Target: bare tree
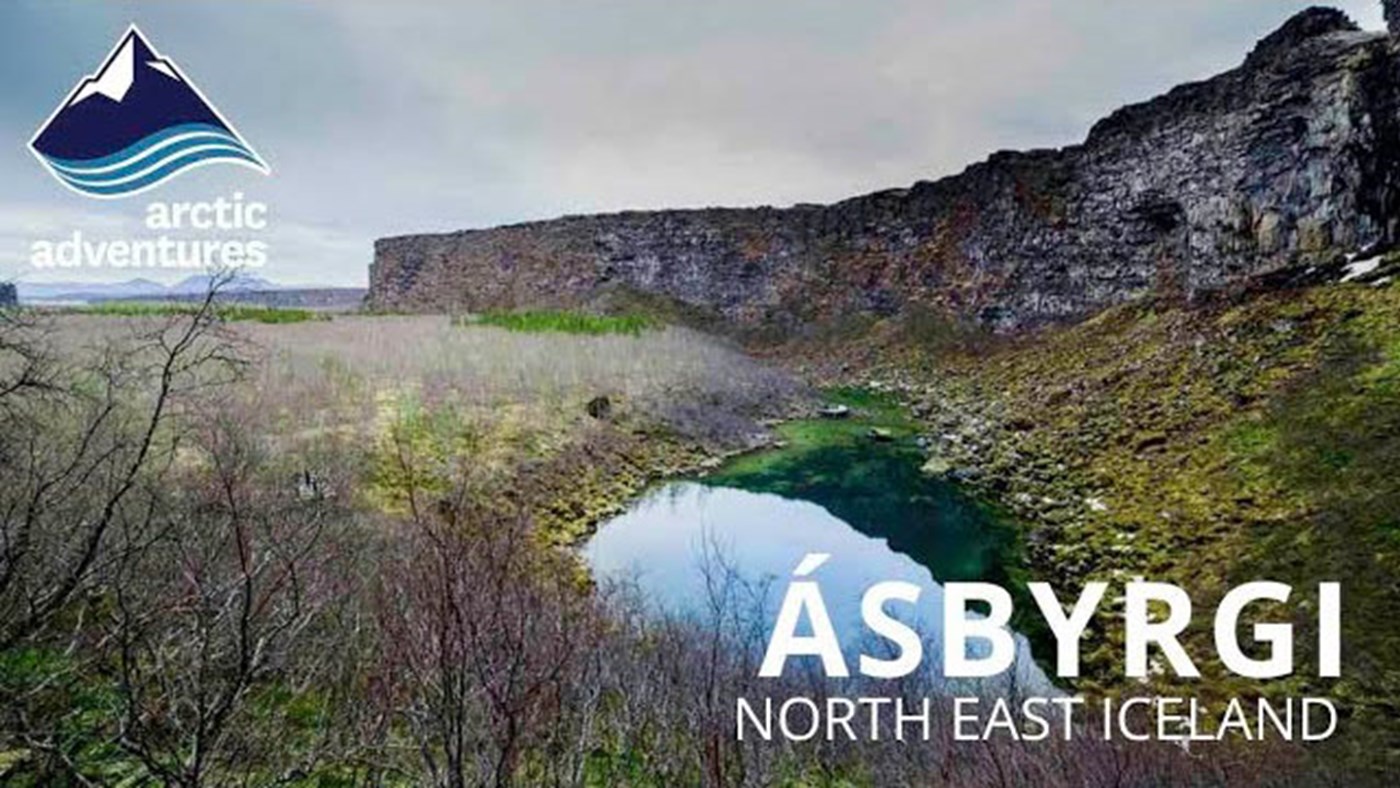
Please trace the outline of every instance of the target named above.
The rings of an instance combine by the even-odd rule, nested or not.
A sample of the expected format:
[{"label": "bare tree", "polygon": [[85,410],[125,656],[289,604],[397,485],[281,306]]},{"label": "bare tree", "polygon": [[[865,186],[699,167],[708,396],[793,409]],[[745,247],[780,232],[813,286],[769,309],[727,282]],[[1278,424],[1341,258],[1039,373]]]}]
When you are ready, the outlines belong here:
[{"label": "bare tree", "polygon": [[0,489],[0,649],[11,647],[47,627],[86,586],[110,555],[105,551],[116,523],[131,530],[151,512],[136,496],[145,481],[169,468],[180,433],[171,423],[185,393],[229,378],[240,366],[216,333],[218,323],[212,290],[198,308],[138,336],[133,344],[102,347],[95,362],[86,368],[61,370],[36,326],[7,317],[0,327],[0,352],[7,356],[0,384],[0,476],[7,482]]},{"label": "bare tree", "polygon": [[450,506],[415,522],[416,531],[403,536],[407,551],[389,571],[381,622],[385,630],[386,674],[396,677],[394,700],[398,714],[413,736],[421,758],[434,784],[451,786],[515,784],[526,751],[541,744],[564,712],[563,703],[574,673],[596,634],[597,621],[577,567],[562,554],[536,543],[528,518],[485,508]]},{"label": "bare tree", "polygon": [[[101,622],[112,653],[121,712],[116,741],[152,773],[171,785],[196,786],[233,779],[254,762],[265,769],[286,759],[258,750],[256,731],[238,723],[255,691],[278,687],[294,693],[303,681],[319,673],[315,653],[301,643],[337,596],[338,554],[327,535],[349,518],[326,500],[302,500],[290,484],[279,486],[258,473],[268,460],[238,420],[216,415],[193,436],[204,463],[176,479],[179,493],[157,535],[143,542],[123,545],[124,559],[112,578],[112,610]],[[263,709],[275,718],[275,703]]]}]

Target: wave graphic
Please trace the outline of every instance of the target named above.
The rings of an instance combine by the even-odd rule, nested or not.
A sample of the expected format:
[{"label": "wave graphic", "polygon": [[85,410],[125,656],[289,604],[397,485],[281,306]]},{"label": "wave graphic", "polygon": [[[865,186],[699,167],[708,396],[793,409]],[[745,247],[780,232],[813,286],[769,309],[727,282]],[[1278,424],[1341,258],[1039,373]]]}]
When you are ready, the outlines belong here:
[{"label": "wave graphic", "polygon": [[238,137],[227,130],[210,124],[188,123],[159,130],[115,153],[88,159],[59,158],[39,152],[56,177],[75,190],[95,197],[117,197],[144,191],[191,168],[217,162],[237,163],[263,172],[266,166]]}]

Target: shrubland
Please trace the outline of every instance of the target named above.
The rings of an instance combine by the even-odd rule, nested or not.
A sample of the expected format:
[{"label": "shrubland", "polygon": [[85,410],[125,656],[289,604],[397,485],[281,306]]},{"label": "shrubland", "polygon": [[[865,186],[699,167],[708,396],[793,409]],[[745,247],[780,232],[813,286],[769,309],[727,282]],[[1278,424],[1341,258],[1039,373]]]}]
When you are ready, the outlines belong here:
[{"label": "shrubland", "polygon": [[677,327],[618,333],[536,333],[454,324],[447,317],[344,317],[279,325],[227,321],[211,299],[187,311],[132,316],[3,314],[0,345],[0,780],[15,785],[163,784],[170,785],[1195,785],[1282,784],[1294,773],[1288,751],[1188,755],[1169,745],[956,743],[940,724],[927,744],[735,741],[734,698],[937,694],[923,677],[866,687],[797,670],[781,680],[757,680],[767,589],[743,582],[712,556],[708,603],[686,614],[656,610],[627,585],[594,582],[567,546],[645,480],[754,443],[765,419],[782,417],[805,398],[803,386],[719,341]]}]

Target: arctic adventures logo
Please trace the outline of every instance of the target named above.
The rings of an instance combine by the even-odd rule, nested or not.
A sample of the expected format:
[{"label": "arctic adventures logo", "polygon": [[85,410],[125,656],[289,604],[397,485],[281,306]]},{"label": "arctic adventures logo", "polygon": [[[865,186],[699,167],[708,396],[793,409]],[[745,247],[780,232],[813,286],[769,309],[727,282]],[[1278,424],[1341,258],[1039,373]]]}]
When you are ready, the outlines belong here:
[{"label": "arctic adventures logo", "polygon": [[144,192],[188,170],[215,163],[238,164],[266,174],[271,170],[235,129],[173,61],[159,54],[135,25],[130,27],[96,73],[82,80],[48,118],[28,146],[56,179],[73,191],[89,197],[107,199],[126,197]]},{"label": "arctic adventures logo", "polygon": [[[171,60],[159,54],[135,25],[130,26],[96,73],[81,80],[28,143],[31,150],[57,180],[72,191],[90,198],[113,199],[143,193],[190,169],[217,163],[235,164],[269,175],[270,168],[228,121]],[[237,192],[189,202],[151,202],[145,210],[144,232],[130,236],[94,238],[79,227],[64,236],[36,239],[30,244],[30,264],[37,269],[207,269],[260,268],[268,262],[269,244],[258,236],[268,230],[268,205]]]}]

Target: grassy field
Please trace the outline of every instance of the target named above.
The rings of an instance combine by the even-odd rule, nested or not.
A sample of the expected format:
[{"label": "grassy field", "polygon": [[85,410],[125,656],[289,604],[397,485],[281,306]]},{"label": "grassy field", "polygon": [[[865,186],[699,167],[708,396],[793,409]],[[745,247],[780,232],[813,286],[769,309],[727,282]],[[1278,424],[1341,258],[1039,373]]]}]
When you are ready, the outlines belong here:
[{"label": "grassy field", "polygon": [[[198,304],[121,301],[115,301],[76,307],[65,308],[65,312],[99,316],[137,318],[142,317],[167,317],[191,314],[198,308]],[[284,324],[330,319],[329,315],[306,309],[271,307],[236,304],[219,305],[216,310],[221,319],[231,322],[249,321],[270,324]]]},{"label": "grassy field", "polygon": [[512,312],[498,311],[488,312],[460,321],[465,325],[481,325],[494,326],[518,332],[537,333],[562,333],[592,335],[619,334],[636,336],[647,330],[660,328],[661,324],[653,318],[641,314],[619,315],[599,315],[570,311],[555,311],[546,310]]},{"label": "grassy field", "polygon": [[[410,394],[425,401],[453,400],[463,405],[489,407],[526,404],[562,404],[607,395],[649,414],[665,417],[667,402],[698,400],[760,406],[770,396],[795,390],[793,378],[751,359],[731,344],[684,328],[658,327],[645,333],[628,331],[546,332],[520,331],[481,324],[463,325],[446,316],[326,316],[307,311],[229,306],[217,314],[232,323],[227,329],[254,361],[260,389],[275,391],[287,409],[317,410],[355,404],[369,408],[385,396]],[[184,306],[115,304],[52,314],[54,340],[72,350],[125,339],[188,311]]]},{"label": "grassy field", "polygon": [[[342,316],[284,324],[245,320],[227,325],[224,332],[250,362],[244,371],[245,383],[229,391],[224,410],[265,439],[288,476],[325,463],[317,455],[357,456],[358,492],[372,508],[396,510],[406,503],[393,492],[402,480],[391,467],[402,450],[421,458],[434,488],[445,489],[468,478],[483,489],[507,485],[520,468],[542,462],[568,464],[575,479],[548,503],[542,515],[560,542],[577,539],[602,516],[615,510],[654,474],[678,469],[713,453],[746,448],[765,430],[759,422],[784,415],[806,394],[796,379],[753,360],[726,342],[683,328],[661,327],[638,333],[525,332],[478,324],[463,325],[446,316]],[[56,314],[54,338],[67,348],[97,356],[107,343],[124,343],[168,319],[164,312],[136,312],[131,316],[83,313]]]},{"label": "grassy field", "polygon": [[536,406],[575,409],[581,414],[586,401],[606,395],[620,411],[675,426],[681,433],[705,434],[704,426],[685,422],[686,403],[707,402],[722,410],[732,408],[760,413],[794,390],[794,380],[751,359],[724,342],[682,328],[662,328],[644,333],[541,333],[506,330],[490,326],[462,326],[443,316],[344,317],[332,321],[282,325],[242,324],[233,329],[262,352],[261,387],[283,392],[291,409],[313,402],[315,408],[336,410],[343,405],[370,407],[386,398],[408,397],[425,403],[450,402],[467,407]]},{"label": "grassy field", "polygon": [[[663,678],[670,667],[692,677],[706,641],[682,622],[643,623],[592,590],[574,552],[554,548],[574,541],[653,478],[752,442],[762,420],[784,415],[802,395],[801,385],[723,342],[677,327],[624,333],[524,332],[430,316],[349,316],[292,322],[225,321],[180,310],[119,308],[80,312],[7,312],[0,329],[0,535],[0,784],[98,784],[245,785],[431,784],[446,753],[473,753],[450,768],[475,775],[452,784],[577,784],[578,775],[636,771],[631,755],[647,747],[646,784],[692,783],[703,754],[686,747],[694,714],[661,716],[702,692]],[[639,722],[612,702],[645,683],[673,696]],[[729,729],[728,719],[711,710],[708,728]],[[751,672],[736,659],[726,674],[741,680]]]}]

